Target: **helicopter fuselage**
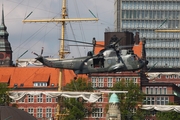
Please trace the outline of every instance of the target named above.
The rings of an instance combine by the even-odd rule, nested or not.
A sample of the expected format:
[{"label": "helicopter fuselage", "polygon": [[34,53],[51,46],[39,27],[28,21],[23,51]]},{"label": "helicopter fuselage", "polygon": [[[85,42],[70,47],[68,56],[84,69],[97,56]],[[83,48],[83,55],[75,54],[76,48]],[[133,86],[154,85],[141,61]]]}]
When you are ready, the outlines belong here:
[{"label": "helicopter fuselage", "polygon": [[144,64],[145,63],[134,54],[121,53],[117,53],[113,50],[110,49],[110,50],[103,51],[101,55],[99,55],[83,57],[68,59],[63,60],[49,61],[43,57],[38,59],[41,62],[45,65],[51,67],[56,68],[73,70],[76,74],[81,74],[98,73],[109,72],[128,71],[134,71],[138,70],[142,68]]}]

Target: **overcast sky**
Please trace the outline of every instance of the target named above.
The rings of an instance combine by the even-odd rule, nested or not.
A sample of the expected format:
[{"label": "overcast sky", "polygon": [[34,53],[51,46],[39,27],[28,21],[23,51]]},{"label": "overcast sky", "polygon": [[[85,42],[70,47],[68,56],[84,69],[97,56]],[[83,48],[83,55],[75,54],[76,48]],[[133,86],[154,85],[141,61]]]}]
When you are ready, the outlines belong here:
[{"label": "overcast sky", "polygon": [[[60,41],[58,40],[60,37],[61,24],[53,23],[24,23],[21,21],[30,14],[30,16],[26,19],[43,19],[60,18],[61,14],[62,0],[1,0],[1,4],[5,4],[4,5],[5,25],[7,26],[7,30],[9,34],[9,40],[11,44],[13,51],[13,61],[17,59],[24,51],[29,50],[22,58],[32,58],[36,57],[31,53],[32,51],[40,54],[41,48],[44,47],[44,51],[43,55],[45,55],[57,57],[60,44]],[[110,28],[112,31],[114,28],[114,0],[67,0],[68,18],[91,18],[95,17],[88,11],[90,10],[93,14],[99,18],[98,22],[91,21],[87,22],[75,22],[67,23],[66,32],[66,39],[75,39],[81,41],[91,42],[93,37],[100,41],[104,40],[104,36],[105,28]],[[80,54],[77,47],[70,47],[71,54],[68,55],[68,58],[74,57],[78,57],[86,55],[87,51],[92,49],[90,48],[80,48]],[[67,43],[70,44],[75,44],[73,43]]]}]

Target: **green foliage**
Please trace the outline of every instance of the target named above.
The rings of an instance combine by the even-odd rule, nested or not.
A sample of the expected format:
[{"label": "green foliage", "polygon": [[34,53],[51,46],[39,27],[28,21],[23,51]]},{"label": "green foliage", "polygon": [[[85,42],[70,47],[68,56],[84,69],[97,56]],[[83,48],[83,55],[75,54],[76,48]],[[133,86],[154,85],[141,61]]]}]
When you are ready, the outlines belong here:
[{"label": "green foliage", "polygon": [[10,89],[8,88],[6,83],[0,83],[0,105],[8,105],[9,103],[9,98],[7,94]]},{"label": "green foliage", "polygon": [[128,93],[126,94],[118,94],[118,96],[120,100],[121,119],[124,120],[129,120],[127,119],[133,120],[131,119],[135,120],[139,120],[144,117],[143,113],[141,109],[137,109],[136,111],[136,108],[138,108],[138,105],[141,105],[144,98],[144,94],[141,91],[139,85],[133,83],[132,80],[131,80],[127,82],[125,80],[121,80],[120,82],[115,83],[113,87],[112,86],[112,90],[119,91],[128,91]]},{"label": "green foliage", "polygon": [[65,120],[80,120],[84,118],[85,116],[85,109],[83,105],[84,105],[84,103],[82,100],[81,102],[76,99],[72,98],[71,99],[67,99],[63,102],[66,108],[69,112],[68,111],[69,116],[68,114],[64,119]]},{"label": "green foliage", "polygon": [[[173,111],[163,112],[159,111],[157,112],[156,113],[156,118],[159,120],[180,120],[180,114],[177,112]],[[169,103],[169,105],[177,105],[174,103]]]},{"label": "green foliage", "polygon": [[[70,115],[65,116],[64,119],[65,120],[82,120],[86,115],[87,112],[88,114],[92,112],[93,108],[91,103],[86,103],[86,105],[84,100],[80,98],[78,99],[71,98],[69,99],[70,98],[63,100],[63,103],[66,109],[64,111]],[[88,92],[93,91],[93,88],[90,82],[87,81],[89,80],[82,78],[78,78],[75,80],[73,80],[64,87],[64,90],[69,91],[84,91]]]},{"label": "green foliage", "polygon": [[90,92],[88,91],[93,91],[93,88],[90,82],[87,82],[89,81],[84,78],[78,78],[75,80],[71,80],[71,82],[67,84],[66,85],[64,88],[64,90],[69,91],[85,91]]},{"label": "green foliage", "polygon": [[160,120],[180,120],[180,114],[174,111],[171,111],[167,112],[157,112],[156,115],[157,119]]}]

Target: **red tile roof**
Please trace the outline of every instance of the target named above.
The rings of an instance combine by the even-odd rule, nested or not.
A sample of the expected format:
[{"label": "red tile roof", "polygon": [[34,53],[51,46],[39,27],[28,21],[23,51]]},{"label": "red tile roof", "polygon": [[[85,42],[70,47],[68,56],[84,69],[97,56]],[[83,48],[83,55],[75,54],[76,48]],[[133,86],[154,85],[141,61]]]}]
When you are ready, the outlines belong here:
[{"label": "red tile roof", "polygon": [[[8,82],[9,79],[9,87],[14,87],[14,84],[17,84],[19,86],[20,84],[24,84],[24,87],[33,87],[33,82],[47,82],[49,79],[49,85],[54,84],[55,86],[58,85],[59,75],[59,69],[46,67],[0,67],[0,82]],[[76,76],[72,70],[64,70],[64,78],[62,80],[62,85],[65,85],[75,78]],[[78,77],[82,77],[87,78],[87,76],[85,75],[78,75]]]},{"label": "red tile roof", "polygon": [[10,79],[11,75],[1,75],[0,78],[1,82],[6,83],[8,83]]}]

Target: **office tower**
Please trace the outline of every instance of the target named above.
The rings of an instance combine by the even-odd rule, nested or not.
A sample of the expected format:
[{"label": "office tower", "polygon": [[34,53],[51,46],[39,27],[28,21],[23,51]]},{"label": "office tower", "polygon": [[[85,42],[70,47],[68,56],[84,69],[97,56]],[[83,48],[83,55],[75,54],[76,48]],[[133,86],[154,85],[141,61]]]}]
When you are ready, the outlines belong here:
[{"label": "office tower", "polygon": [[[164,0],[115,0],[114,9],[115,9],[114,13],[115,19],[114,18],[115,31],[117,32],[122,31],[139,32],[140,38],[141,39],[146,38],[146,52],[147,60],[149,60],[149,62],[148,67],[161,68],[165,68],[169,69],[173,68],[180,68],[180,34],[178,30],[180,29],[180,8],[178,5],[180,4],[180,0],[170,0],[172,1]],[[156,32],[154,31],[159,29],[168,30],[176,30],[173,32]]]}]

